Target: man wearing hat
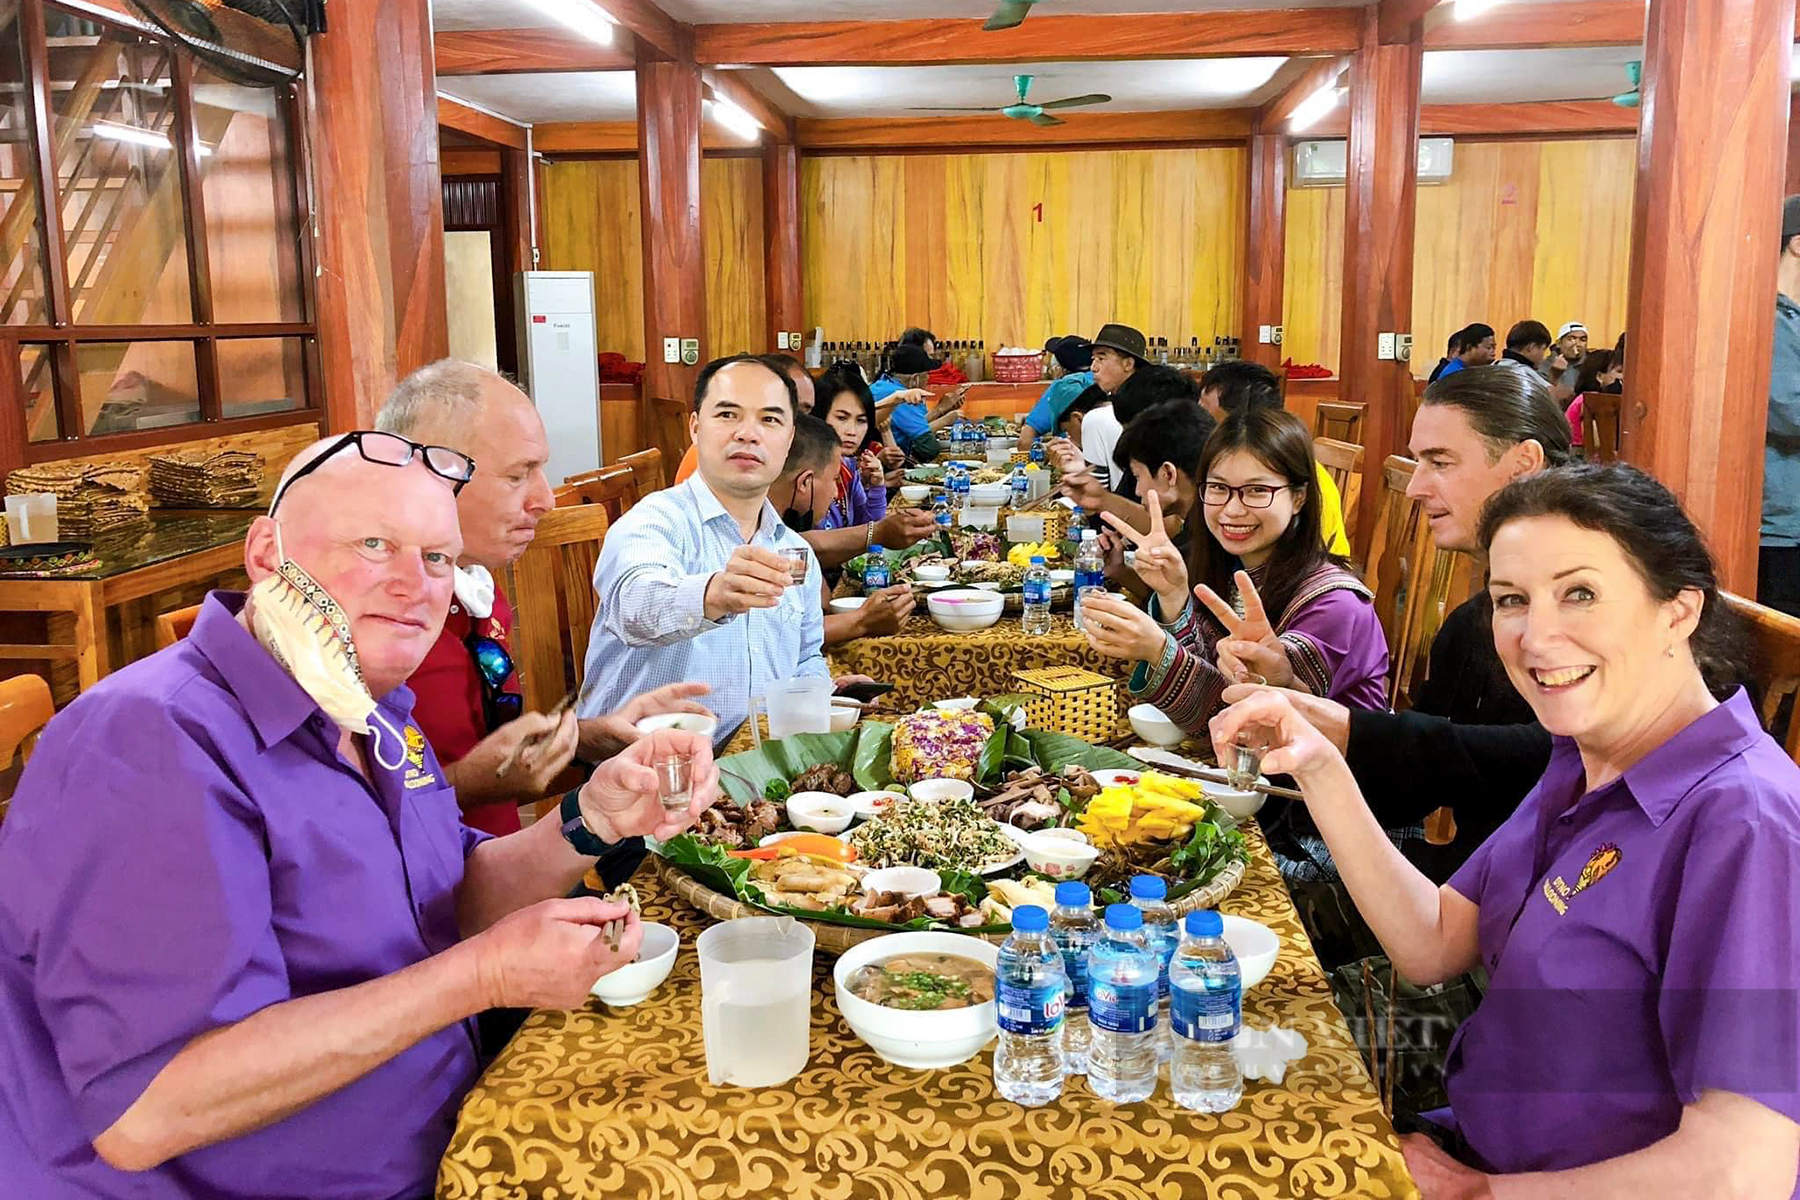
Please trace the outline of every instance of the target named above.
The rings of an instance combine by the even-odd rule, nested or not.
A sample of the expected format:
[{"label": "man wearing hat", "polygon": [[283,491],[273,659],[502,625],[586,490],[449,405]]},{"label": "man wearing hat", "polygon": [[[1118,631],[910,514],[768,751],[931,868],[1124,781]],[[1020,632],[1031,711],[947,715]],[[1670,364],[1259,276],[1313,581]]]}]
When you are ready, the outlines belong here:
[{"label": "man wearing hat", "polygon": [[1766,435],[1757,599],[1763,604],[1800,616],[1800,195],[1788,196],[1783,203],[1771,376]]},{"label": "man wearing hat", "polygon": [[1567,322],[1559,328],[1555,345],[1537,369],[1551,386],[1552,398],[1559,403],[1567,403],[1572,397],[1579,378],[1581,363],[1588,351],[1589,334],[1584,324],[1579,322]]},{"label": "man wearing hat", "polygon": [[1056,359],[1065,374],[1047,387],[1024,421],[1020,431],[1019,449],[1028,450],[1038,438],[1053,431],[1075,399],[1095,381],[1091,368],[1093,344],[1085,338],[1075,335],[1049,338],[1044,349]]},{"label": "man wearing hat", "polygon": [[[1092,342],[1092,368],[1095,385],[1110,397],[1117,394],[1134,372],[1147,366],[1145,336],[1136,329],[1120,324],[1105,324]],[[1082,427],[1082,455],[1100,481],[1107,482],[1112,479],[1111,467],[1115,447],[1123,427],[1109,402],[1090,411],[1084,419]]]},{"label": "man wearing hat", "polygon": [[924,390],[929,374],[941,364],[920,346],[902,343],[891,353],[889,369],[870,385],[871,394],[878,404],[891,398],[898,398],[888,423],[897,445],[915,459],[923,461],[934,459],[938,451],[934,432],[951,421],[962,404],[963,392],[960,388],[939,399],[928,414],[925,403],[931,396]]}]

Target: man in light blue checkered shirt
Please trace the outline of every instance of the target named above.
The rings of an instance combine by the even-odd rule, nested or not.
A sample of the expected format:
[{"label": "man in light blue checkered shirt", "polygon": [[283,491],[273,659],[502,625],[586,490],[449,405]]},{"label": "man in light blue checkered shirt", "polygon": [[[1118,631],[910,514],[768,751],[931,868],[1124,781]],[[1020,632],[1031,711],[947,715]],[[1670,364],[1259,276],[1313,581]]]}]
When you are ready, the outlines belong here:
[{"label": "man in light blue checkered shirt", "polygon": [[761,359],[741,356],[709,363],[699,376],[691,431],[698,456],[698,471],[685,482],[643,498],[608,530],[594,579],[599,605],[591,632],[578,713],[583,716],[612,711],[634,695],[676,681],[705,682],[712,688],[706,702],[720,717],[715,742],[722,746],[751,713],[751,697],[763,695],[770,683],[801,676],[830,677],[822,649],[821,575],[816,558],[808,551],[806,582],[794,587],[779,548],[807,548],[802,537],[785,527],[765,497],[782,470],[793,438],[797,401],[793,381]]}]

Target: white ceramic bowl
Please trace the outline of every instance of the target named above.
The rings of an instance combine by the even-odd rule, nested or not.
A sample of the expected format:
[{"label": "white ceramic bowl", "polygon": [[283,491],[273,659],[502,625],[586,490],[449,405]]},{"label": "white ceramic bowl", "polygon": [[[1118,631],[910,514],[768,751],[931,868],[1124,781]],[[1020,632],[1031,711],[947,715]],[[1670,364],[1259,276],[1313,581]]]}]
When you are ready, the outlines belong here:
[{"label": "white ceramic bowl", "polygon": [[927,499],[931,491],[930,485],[922,484],[909,484],[900,487],[900,494],[903,499],[913,503],[918,503]]},{"label": "white ceramic bowl", "polygon": [[670,926],[646,921],[642,926],[642,939],[638,959],[600,978],[592,985],[591,994],[615,1008],[629,1007],[645,1000],[671,973],[679,947],[679,935]]},{"label": "white ceramic bowl", "polygon": [[898,893],[909,897],[934,895],[942,889],[942,879],[938,872],[915,866],[897,866],[869,872],[860,882],[864,893],[885,892]]},{"label": "white ceramic bowl", "polygon": [[846,798],[827,792],[806,791],[792,794],[785,803],[789,822],[795,827],[833,835],[841,832],[849,826],[855,815],[855,808]]},{"label": "white ceramic bowl", "polygon": [[975,792],[972,784],[964,780],[945,778],[934,778],[916,782],[910,785],[908,792],[912,799],[926,801],[940,801],[948,799],[971,800]]},{"label": "white ceramic bowl", "polygon": [[907,953],[951,953],[975,959],[992,968],[997,962],[998,945],[958,933],[921,931],[890,934],[867,940],[840,954],[833,973],[837,1002],[848,1026],[883,1059],[898,1066],[920,1069],[944,1069],[972,1058],[993,1039],[997,1028],[994,1002],[944,1011],[909,1011],[882,1006],[857,998],[848,988],[849,977],[863,965]]},{"label": "white ceramic bowl", "polygon": [[1267,927],[1251,919],[1221,913],[1224,938],[1238,960],[1241,974],[1241,988],[1246,991],[1262,981],[1269,973],[1279,956],[1280,944],[1278,937]]},{"label": "white ceramic bowl", "polygon": [[907,798],[906,792],[894,790],[878,790],[853,793],[847,799],[851,804],[858,819],[868,819],[878,815],[893,803]]},{"label": "white ceramic bowl", "polygon": [[1128,719],[1135,732],[1147,741],[1157,746],[1172,746],[1180,744],[1186,737],[1185,731],[1154,706],[1147,704],[1140,704],[1128,709]]},{"label": "white ceramic bowl", "polygon": [[697,733],[710,738],[716,733],[718,723],[717,718],[707,714],[691,713],[664,713],[642,718],[633,726],[640,735],[647,735],[658,730],[673,729]]},{"label": "white ceramic bowl", "polygon": [[1267,799],[1266,794],[1255,791],[1240,791],[1221,784],[1206,782],[1201,785],[1207,798],[1214,801],[1238,820],[1244,820],[1256,815]]},{"label": "white ceramic bowl", "polygon": [[839,614],[855,612],[865,603],[866,597],[854,596],[852,597],[835,598],[829,601],[828,608],[830,612]]},{"label": "white ceramic bowl", "polygon": [[829,727],[832,732],[842,732],[854,728],[861,716],[861,710],[858,706],[834,703],[829,707]]},{"label": "white ceramic bowl", "polygon": [[1049,573],[1052,584],[1059,586],[1073,584],[1075,572],[1071,569],[1051,569]]},{"label": "white ceramic bowl", "polygon": [[1007,503],[1010,497],[1010,486],[1005,483],[972,484],[968,497],[970,505],[982,508],[997,508]]},{"label": "white ceramic bowl", "polygon": [[949,565],[939,564],[922,564],[913,569],[913,579],[923,582],[941,582],[949,579],[953,569]]},{"label": "white ceramic bowl", "polygon": [[998,621],[1004,609],[1004,599],[1000,595],[970,588],[959,588],[933,593],[927,597],[928,610],[934,621],[943,629],[953,632],[970,632],[990,627]]},{"label": "white ceramic bowl", "polygon": [[1083,877],[1099,857],[1100,851],[1093,846],[1055,835],[1058,831],[1039,831],[1028,835],[1024,841],[1024,850],[1027,862],[1032,870],[1056,880],[1071,880]]},{"label": "white ceramic bowl", "polygon": [[966,711],[973,710],[980,702],[979,698],[973,697],[959,697],[955,698],[937,700],[932,702],[932,708],[944,711]]}]

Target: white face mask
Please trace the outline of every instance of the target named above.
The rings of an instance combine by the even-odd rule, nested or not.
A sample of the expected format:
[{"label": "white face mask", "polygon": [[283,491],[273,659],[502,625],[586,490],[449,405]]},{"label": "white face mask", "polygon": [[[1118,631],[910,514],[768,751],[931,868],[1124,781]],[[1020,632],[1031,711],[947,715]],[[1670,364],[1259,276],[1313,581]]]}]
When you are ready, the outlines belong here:
[{"label": "white face mask", "polygon": [[[405,748],[399,733],[381,714],[362,674],[347,616],[331,595],[282,549],[280,527],[276,528],[278,570],[254,586],[250,594],[250,625],[258,641],[338,726],[352,733],[370,735],[375,759],[384,769],[397,770],[405,761]],[[383,728],[402,753],[391,764],[380,756]]]}]

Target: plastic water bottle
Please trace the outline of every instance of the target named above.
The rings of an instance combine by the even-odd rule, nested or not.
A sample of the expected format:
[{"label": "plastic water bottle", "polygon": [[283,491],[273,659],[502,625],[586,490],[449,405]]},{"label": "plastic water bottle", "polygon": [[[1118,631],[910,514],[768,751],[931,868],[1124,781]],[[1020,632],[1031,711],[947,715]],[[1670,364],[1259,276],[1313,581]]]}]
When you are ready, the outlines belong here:
[{"label": "plastic water bottle", "polygon": [[966,467],[954,460],[946,469],[946,485],[950,498],[950,505],[954,520],[959,522],[967,506],[970,484],[970,478]]},{"label": "plastic water bottle", "polygon": [[1079,538],[1081,531],[1087,528],[1085,510],[1079,505],[1072,505],[1069,523],[1069,529],[1072,537]]},{"label": "plastic water bottle", "polygon": [[999,1034],[993,1065],[996,1088],[1003,1098],[1025,1106],[1042,1106],[1059,1097],[1063,1084],[1062,1030],[1068,985],[1061,954],[1048,932],[1049,914],[1039,905],[1016,906],[1012,915],[1013,932],[1000,947],[996,969],[996,1006]]},{"label": "plastic water bottle", "polygon": [[1087,1083],[1095,1095],[1121,1104],[1146,1100],[1155,1090],[1158,1066],[1155,1044],[1157,1033],[1157,954],[1146,942],[1141,911],[1123,903],[1107,907],[1104,930],[1088,954],[1089,1015],[1091,1028]]},{"label": "plastic water bottle", "polygon": [[1073,619],[1077,628],[1082,628],[1080,597],[1083,588],[1093,586],[1103,587],[1105,583],[1104,557],[1099,545],[1097,533],[1091,529],[1083,529],[1080,533],[1080,542],[1073,561],[1074,577],[1075,604]]},{"label": "plastic water bottle", "polygon": [[1130,885],[1131,903],[1142,912],[1147,943],[1158,953],[1158,986],[1160,1029],[1157,1045],[1158,1061],[1168,1061],[1173,1050],[1168,1028],[1169,1006],[1169,985],[1168,966],[1179,940],[1179,932],[1174,911],[1166,901],[1167,888],[1164,880],[1155,875],[1140,875],[1133,878]]},{"label": "plastic water bottle", "polygon": [[1090,889],[1083,883],[1070,881],[1057,884],[1055,891],[1056,906],[1050,914],[1052,936],[1062,955],[1070,990],[1066,1009],[1063,1038],[1064,1070],[1067,1075],[1084,1074],[1087,1068],[1090,1033],[1088,1011],[1087,954],[1100,935],[1100,925],[1093,910]]},{"label": "plastic water bottle", "polygon": [[1031,464],[1042,466],[1046,463],[1046,452],[1041,440],[1034,442],[1029,452]]},{"label": "plastic water bottle", "polygon": [[1015,466],[1011,476],[1010,484],[1011,490],[1011,506],[1015,511],[1021,509],[1028,502],[1030,487],[1030,482],[1024,465],[1020,464]]},{"label": "plastic water bottle", "polygon": [[889,586],[890,576],[889,566],[884,547],[879,544],[872,544],[869,548],[864,573],[864,594],[872,594]]},{"label": "plastic water bottle", "polygon": [[952,527],[952,518],[949,500],[946,493],[939,493],[933,503],[933,517],[936,528],[941,535],[948,535]]},{"label": "plastic water bottle", "polygon": [[1048,634],[1051,627],[1050,607],[1051,601],[1051,584],[1049,572],[1042,556],[1033,556],[1023,579],[1022,612],[1022,631],[1029,636],[1039,636]]},{"label": "plastic water bottle", "polygon": [[1170,1062],[1171,1091],[1177,1103],[1190,1110],[1215,1113],[1234,1109],[1242,1097],[1242,1077],[1231,1048],[1241,1026],[1241,975],[1235,956],[1222,937],[1222,920],[1217,912],[1206,910],[1187,914],[1184,935],[1169,968],[1174,1052]]}]

